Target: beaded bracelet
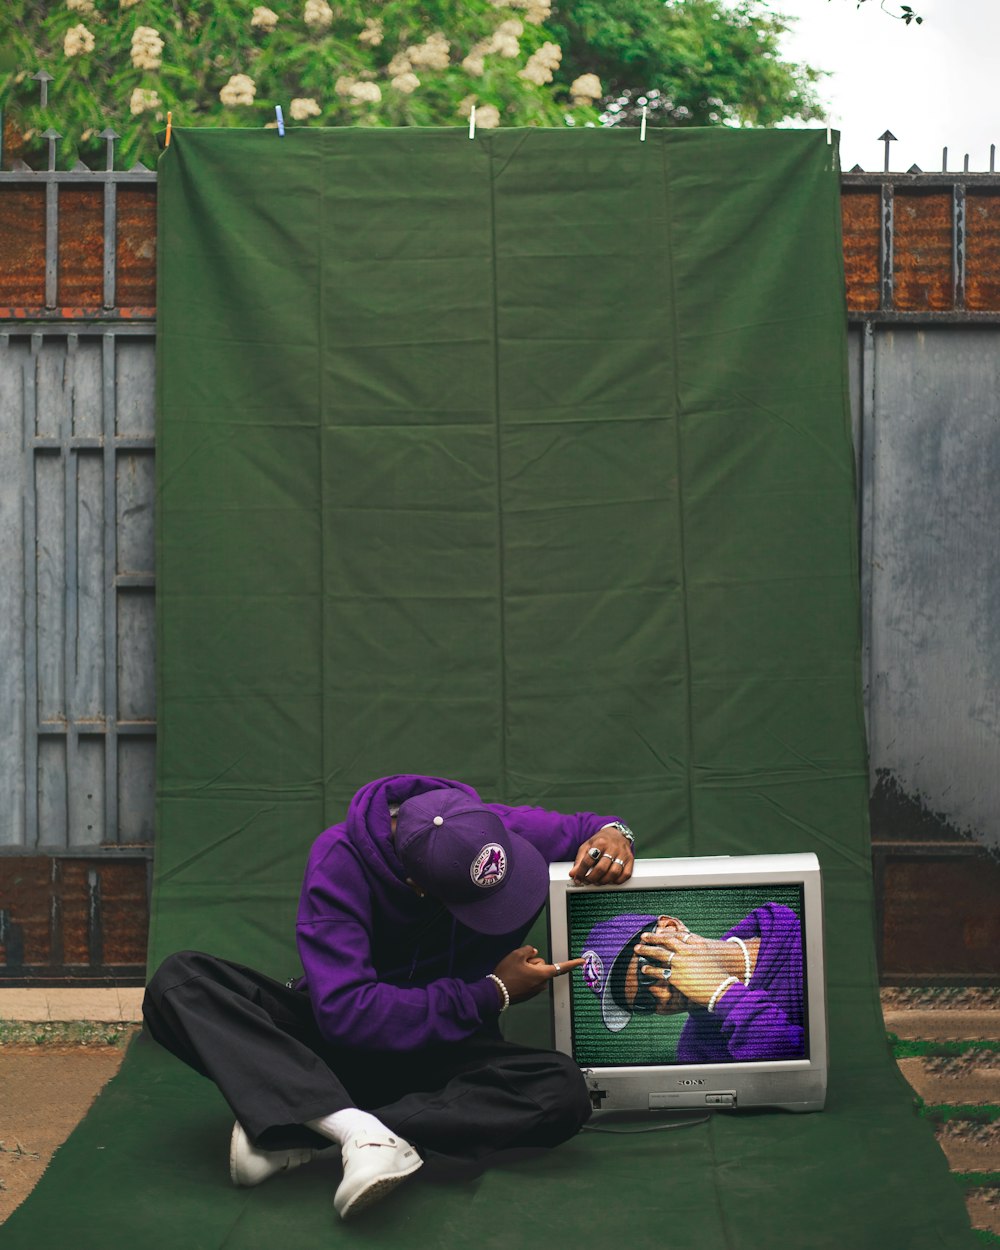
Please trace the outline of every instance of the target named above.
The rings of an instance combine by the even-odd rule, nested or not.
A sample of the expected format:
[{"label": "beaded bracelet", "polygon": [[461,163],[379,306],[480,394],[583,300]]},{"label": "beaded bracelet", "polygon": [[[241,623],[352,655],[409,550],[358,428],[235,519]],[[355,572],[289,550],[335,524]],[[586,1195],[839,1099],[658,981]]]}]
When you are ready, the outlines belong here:
[{"label": "beaded bracelet", "polygon": [[510,996],[507,988],[501,978],[494,974],[488,974],[488,978],[494,982],[500,990],[503,996],[503,1004],[500,1009],[500,1015],[510,1006]]},{"label": "beaded bracelet", "polygon": [[717,1002],[720,997],[730,985],[739,983],[739,978],[733,976],[729,976],[721,982],[716,988],[708,1003],[707,1009],[710,1014],[713,1013]]},{"label": "beaded bracelet", "polygon": [[750,956],[745,942],[739,936],[733,935],[726,939],[728,942],[734,942],[738,944],[742,951],[745,965],[745,975],[743,981],[744,986],[748,987],[750,982],[752,970]]}]

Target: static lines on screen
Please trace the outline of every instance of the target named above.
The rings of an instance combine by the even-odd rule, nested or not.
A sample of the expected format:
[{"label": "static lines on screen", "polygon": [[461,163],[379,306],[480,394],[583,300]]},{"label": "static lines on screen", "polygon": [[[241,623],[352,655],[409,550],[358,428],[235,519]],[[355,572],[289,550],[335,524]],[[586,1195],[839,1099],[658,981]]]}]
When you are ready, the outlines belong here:
[{"label": "static lines on screen", "polygon": [[[570,990],[574,1058],[583,1066],[603,1066],[755,1062],[809,1058],[803,953],[804,915],[801,885],[757,885],[616,891],[572,892],[567,897],[570,951],[586,960],[584,966],[573,973]],[[653,934],[654,955],[646,959],[633,953],[642,933]],[[748,984],[745,975],[747,958],[752,969]]]}]

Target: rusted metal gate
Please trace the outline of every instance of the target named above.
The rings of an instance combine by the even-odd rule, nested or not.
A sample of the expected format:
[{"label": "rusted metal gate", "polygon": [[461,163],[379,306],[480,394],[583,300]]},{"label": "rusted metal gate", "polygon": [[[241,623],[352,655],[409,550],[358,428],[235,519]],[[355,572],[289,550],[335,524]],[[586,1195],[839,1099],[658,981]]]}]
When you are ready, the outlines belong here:
[{"label": "rusted metal gate", "polygon": [[[52,979],[142,981],[152,832],[154,739],[153,488],[155,178],[147,169],[115,170],[111,135],[105,171],[0,168],[0,584],[8,613],[0,625],[0,691],[11,714],[0,721],[0,779],[11,802],[0,813],[0,985]],[[871,747],[873,852],[883,973],[886,983],[989,982],[998,975],[1000,866],[990,849],[1000,845],[1000,491],[1000,175],[851,172],[843,176],[844,244],[851,326],[850,382],[858,460],[866,697]]]}]

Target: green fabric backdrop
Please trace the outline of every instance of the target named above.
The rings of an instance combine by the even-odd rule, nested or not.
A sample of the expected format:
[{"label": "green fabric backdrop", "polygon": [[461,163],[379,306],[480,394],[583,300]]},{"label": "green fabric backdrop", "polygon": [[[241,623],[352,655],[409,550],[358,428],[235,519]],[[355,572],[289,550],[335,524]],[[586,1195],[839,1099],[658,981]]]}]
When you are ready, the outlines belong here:
[{"label": "green fabric backdrop", "polygon": [[[754,1250],[769,1246],[924,1250],[971,1243],[961,1197],[886,1052],[876,992],[861,700],[853,460],[848,427],[837,164],[823,132],[595,131],[336,130],[178,131],[161,163],[158,476],[159,816],[151,965],[178,946],[203,947],[283,976],[296,969],[291,924],[306,848],[365,780],[401,770],[463,777],[490,799],[619,812],[636,828],[643,854],[816,851],[825,870],[832,1072],[829,1109],[820,1115],[720,1114],[701,1127],[637,1138],[583,1135],[556,1153],[453,1189],[413,1183],[354,1229],[337,1227],[327,1199],[337,1173],[314,1167],[247,1194],[229,1189],[224,1154],[230,1118],[215,1090],[143,1042],[6,1234],[33,1248],[71,1227],[75,1246],[106,1246],[108,1231],[158,1246],[271,1247],[277,1237],[306,1247],[352,1237],[391,1247],[406,1235],[451,1248],[618,1243]],[[520,1036],[539,1036],[545,1007],[521,1011]]]}]

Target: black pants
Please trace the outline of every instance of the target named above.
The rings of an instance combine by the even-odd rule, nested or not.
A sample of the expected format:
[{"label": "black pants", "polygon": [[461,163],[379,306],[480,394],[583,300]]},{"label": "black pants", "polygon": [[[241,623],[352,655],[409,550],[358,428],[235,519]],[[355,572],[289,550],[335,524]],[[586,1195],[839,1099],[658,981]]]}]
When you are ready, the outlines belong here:
[{"label": "black pants", "polygon": [[254,1144],[263,1149],[329,1146],[329,1142],[304,1126],[305,1122],[353,1105],[367,1110],[419,1149],[424,1157],[467,1175],[477,1173],[496,1152],[507,1149],[556,1145],[574,1135],[591,1112],[585,1084],[577,1065],[565,1054],[522,1047],[483,1031],[463,1040],[401,1053],[364,1051],[327,1044],[319,1034],[307,993],[289,988],[249,968],[197,952],[182,952],[167,958],[149,983],[142,1008],[147,1029],[160,1044],[216,1084]]}]

